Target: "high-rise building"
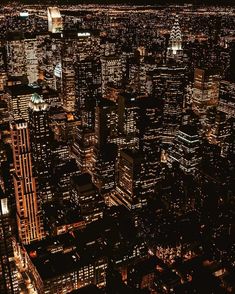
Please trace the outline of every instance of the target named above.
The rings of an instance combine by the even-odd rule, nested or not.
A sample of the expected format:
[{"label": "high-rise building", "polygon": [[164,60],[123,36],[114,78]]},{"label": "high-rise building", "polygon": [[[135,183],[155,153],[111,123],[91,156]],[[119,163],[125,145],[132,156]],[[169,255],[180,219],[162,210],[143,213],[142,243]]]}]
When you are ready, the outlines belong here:
[{"label": "high-rise building", "polygon": [[[79,169],[75,159],[71,159],[70,157],[70,153],[67,145],[59,145],[57,148],[56,153],[54,150],[53,167],[53,182],[55,190],[55,197],[59,200],[65,200],[70,199],[71,193],[71,180],[72,176],[80,174],[81,172]],[[67,150],[64,149],[66,148]]]},{"label": "high-rise building", "polygon": [[13,242],[13,233],[11,225],[11,221],[9,208],[8,199],[6,195],[5,196],[0,186],[0,293],[7,294],[13,294],[18,293],[18,283],[16,265],[14,261]]},{"label": "high-rise building", "polygon": [[47,11],[48,19],[48,31],[54,33],[60,33],[62,31],[63,27],[63,23],[61,15],[59,9],[56,7],[48,7]]},{"label": "high-rise building", "polygon": [[16,76],[25,76],[27,75],[26,62],[24,46],[24,38],[23,34],[19,33],[17,34],[9,34],[6,46],[7,50],[7,71],[9,75]]},{"label": "high-rise building", "polygon": [[33,36],[25,36],[21,33],[16,33],[8,35],[7,46],[7,71],[10,76],[14,76],[19,77],[24,76],[28,78],[28,82],[31,83],[36,82],[39,76],[38,61],[37,50],[38,44],[37,39]]},{"label": "high-rise building", "polygon": [[99,62],[93,58],[88,57],[85,59],[77,62],[75,66],[76,76],[76,87],[77,105],[76,109],[78,114],[81,118],[81,123],[83,127],[94,129],[95,113],[95,107],[98,101],[99,97],[101,93],[101,71],[100,62]]},{"label": "high-rise building", "polygon": [[116,189],[112,194],[110,198],[110,203],[114,205],[123,205],[129,209],[133,209],[140,208],[147,204],[148,191],[149,187],[145,185],[146,169],[145,171],[144,165],[145,161],[143,153],[139,151],[131,149],[125,149],[120,151],[120,156],[117,169],[118,174],[117,177]]},{"label": "high-rise building", "polygon": [[92,170],[93,151],[95,143],[95,137],[94,130],[87,128],[82,127],[78,127],[77,132],[77,138],[73,144],[71,148],[72,152],[72,154],[75,158],[77,162],[79,168],[82,173],[84,173]]},{"label": "high-rise building", "polygon": [[13,155],[14,167],[15,171],[13,177],[15,191],[16,207],[16,214],[19,237],[23,244],[28,244],[34,241],[42,239],[44,234],[40,204],[37,194],[36,180],[33,175],[32,160],[29,132],[28,124],[23,120],[18,120],[11,123],[11,134],[13,151]]},{"label": "high-rise building", "polygon": [[6,92],[7,90],[8,107],[10,115],[15,119],[25,119],[27,122],[29,118],[28,106],[31,99],[33,93],[38,90],[39,92],[39,88],[34,88],[30,86],[22,84],[18,84],[20,85],[15,85],[7,87]]},{"label": "high-rise building", "polygon": [[75,88],[75,72],[73,58],[72,56],[70,57],[63,57],[62,60],[62,96],[63,106],[66,111],[70,112],[74,112],[75,110],[76,95]]},{"label": "high-rise building", "polygon": [[159,164],[161,156],[160,157],[161,151],[161,145],[162,123],[163,117],[162,108],[163,106],[161,102],[156,99],[152,97],[146,97],[139,99],[140,111],[140,123],[139,146],[140,150],[144,153],[145,157],[145,162],[146,174],[149,176],[145,179],[154,190],[155,185],[158,180],[159,176]]},{"label": "high-rise building", "polygon": [[172,141],[178,126],[181,122],[183,109],[183,104],[185,92],[186,76],[185,67],[181,67],[175,66],[172,67],[168,66],[162,66],[151,72],[151,77],[153,84],[153,95],[157,100],[161,100],[163,104],[163,121],[162,138],[162,142],[168,144]]},{"label": "high-rise building", "polygon": [[209,106],[214,106],[218,104],[219,94],[219,90],[220,78],[217,72],[212,70],[199,68],[196,68],[194,74],[193,96],[192,105],[192,109],[193,109],[195,113],[199,114],[201,116],[205,115],[206,112]]},{"label": "high-rise building", "polygon": [[123,78],[123,63],[121,57],[116,55],[111,55],[109,56],[105,56],[101,57],[101,67],[102,87],[102,94],[104,95],[107,89],[109,83],[111,83],[118,84]]},{"label": "high-rise building", "polygon": [[196,127],[192,125],[183,125],[178,130],[172,145],[169,152],[168,161],[171,165],[174,162],[178,162],[181,169],[186,173],[195,173],[197,167],[201,160],[200,139]]},{"label": "high-rise building", "polygon": [[3,91],[5,86],[6,86],[7,76],[6,64],[6,60],[5,56],[6,50],[4,46],[2,45],[4,44],[0,45],[0,91]]},{"label": "high-rise building", "polygon": [[26,67],[27,76],[29,83],[32,83],[37,81],[39,77],[38,59],[37,52],[38,43],[36,38],[25,38],[24,42],[24,46]]},{"label": "high-rise building", "polygon": [[134,96],[128,93],[122,93],[118,98],[118,132],[124,136],[126,140],[126,144],[130,147],[137,148],[139,147],[139,141],[140,125],[139,127],[140,119],[140,109],[138,101],[138,99]]},{"label": "high-rise building", "polygon": [[78,176],[74,176],[72,180],[73,184],[72,194],[72,198],[75,203],[79,205],[80,209],[81,215],[87,223],[90,223],[99,219],[104,216],[103,215],[103,211],[102,207],[103,205],[103,201],[100,195],[96,186],[92,183],[92,179],[90,174],[86,173]]},{"label": "high-rise building", "polygon": [[221,112],[217,112],[216,114],[214,123],[211,128],[210,133],[209,139],[211,143],[218,144],[220,147],[225,142],[230,135],[231,126],[227,118],[225,113]]},{"label": "high-rise building", "polygon": [[48,112],[49,112],[48,105],[43,99],[43,97],[36,93],[34,93],[29,104],[29,124],[30,136],[31,148],[33,167],[35,174],[38,180],[38,185],[39,189],[38,194],[43,202],[49,201],[52,199],[51,182],[51,158],[50,135]]},{"label": "high-rise building", "polygon": [[113,143],[110,143],[103,145],[100,149],[94,148],[95,157],[96,159],[95,166],[93,171],[93,175],[94,181],[99,190],[102,195],[103,196],[104,196],[109,193],[115,188],[116,177],[116,173],[117,151],[117,147],[118,146]]},{"label": "high-rise building", "polygon": [[118,124],[117,107],[115,103],[112,101],[106,99],[102,99],[96,107],[95,118],[95,136],[96,144],[100,146],[104,144],[109,143],[114,138],[116,138],[118,129],[117,130]]},{"label": "high-rise building", "polygon": [[[85,66],[89,68],[89,64],[84,64],[83,60],[90,57],[96,49],[99,39],[94,36],[88,31],[82,31],[73,30],[69,31],[64,31],[62,35],[61,57],[62,63],[61,62],[62,74],[62,99],[65,110],[73,113],[76,109],[77,96],[80,93],[76,91],[76,64],[82,62],[84,67]],[[96,78],[94,75],[93,77],[95,80]]]},{"label": "high-rise building", "polygon": [[235,116],[235,83],[228,81],[224,80],[220,82],[219,97],[219,99],[218,110],[224,112],[228,117]]}]

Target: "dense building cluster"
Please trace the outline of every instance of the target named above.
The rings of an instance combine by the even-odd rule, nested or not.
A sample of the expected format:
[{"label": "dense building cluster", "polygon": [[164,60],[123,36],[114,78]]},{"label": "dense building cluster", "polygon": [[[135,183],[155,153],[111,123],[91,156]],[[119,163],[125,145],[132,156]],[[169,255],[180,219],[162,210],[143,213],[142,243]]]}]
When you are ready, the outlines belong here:
[{"label": "dense building cluster", "polygon": [[192,294],[234,293],[235,289],[235,9],[231,7],[195,7],[191,5],[163,7],[82,5],[51,7],[40,5],[18,6],[12,4],[0,8],[0,293],[9,294],[97,293],[110,294],[156,294],[173,293]]}]

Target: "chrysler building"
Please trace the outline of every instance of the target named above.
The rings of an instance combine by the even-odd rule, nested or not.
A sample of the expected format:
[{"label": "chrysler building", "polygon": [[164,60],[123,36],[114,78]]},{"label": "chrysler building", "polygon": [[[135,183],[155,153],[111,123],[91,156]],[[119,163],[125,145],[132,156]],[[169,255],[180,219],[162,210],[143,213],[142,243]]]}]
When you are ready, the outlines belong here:
[{"label": "chrysler building", "polygon": [[173,27],[172,27],[169,40],[167,51],[167,58],[169,59],[173,59],[177,60],[181,59],[182,55],[183,55],[182,44],[182,39],[181,28],[180,30],[178,15],[176,15]]}]

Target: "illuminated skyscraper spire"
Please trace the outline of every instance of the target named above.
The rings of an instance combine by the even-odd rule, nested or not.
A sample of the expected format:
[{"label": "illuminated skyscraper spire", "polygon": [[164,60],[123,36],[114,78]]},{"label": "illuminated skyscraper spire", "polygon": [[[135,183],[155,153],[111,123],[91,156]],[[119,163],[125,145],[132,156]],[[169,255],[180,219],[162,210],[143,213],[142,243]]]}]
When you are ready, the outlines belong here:
[{"label": "illuminated skyscraper spire", "polygon": [[173,57],[182,50],[182,39],[181,28],[180,30],[178,15],[176,15],[173,27],[172,27],[169,40],[168,55],[173,55]]}]

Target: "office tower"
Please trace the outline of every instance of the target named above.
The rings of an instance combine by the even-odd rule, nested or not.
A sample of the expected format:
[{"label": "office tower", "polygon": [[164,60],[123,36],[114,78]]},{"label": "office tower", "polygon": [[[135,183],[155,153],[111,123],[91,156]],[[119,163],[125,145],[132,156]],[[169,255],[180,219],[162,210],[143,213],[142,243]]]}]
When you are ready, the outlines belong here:
[{"label": "office tower", "polygon": [[39,91],[39,88],[34,88],[30,86],[23,84],[18,84],[11,86],[7,87],[6,92],[7,90],[8,107],[10,115],[15,119],[25,119],[27,122],[29,118],[28,107],[29,103],[31,99],[32,95],[35,91]]},{"label": "office tower", "polygon": [[200,140],[196,127],[192,125],[183,125],[178,130],[172,145],[169,151],[168,161],[171,165],[174,162],[178,162],[180,168],[186,173],[190,174],[194,174],[201,159]]},{"label": "office tower", "polygon": [[70,31],[64,31],[62,35],[61,57],[62,63],[61,62],[62,70],[62,97],[63,105],[66,111],[73,112],[76,110],[77,95],[76,90],[76,63],[82,61],[91,56],[96,49],[99,38],[97,38],[87,31],[82,31],[72,30]]},{"label": "office tower", "polygon": [[117,109],[116,104],[112,101],[105,99],[101,99],[99,103],[96,107],[95,118],[95,139],[97,146],[101,146],[112,141],[112,139],[116,138],[118,129],[117,128],[118,122]]},{"label": "office tower", "polygon": [[129,209],[135,209],[140,208],[146,205],[149,191],[149,187],[145,185],[146,171],[144,167],[145,160],[142,152],[136,150],[130,149],[124,149],[120,151],[120,156],[117,169],[118,174],[117,177],[116,189],[112,194],[110,198],[110,203],[114,205],[122,205]]},{"label": "office tower", "polygon": [[78,127],[77,132],[77,138],[73,144],[71,148],[72,154],[75,158],[77,162],[79,168],[82,173],[84,173],[92,170],[93,155],[93,151],[95,143],[95,135],[94,130],[92,130],[88,128],[82,127]]},{"label": "office tower", "polygon": [[75,66],[76,76],[76,87],[77,105],[76,109],[78,114],[81,118],[81,123],[83,127],[94,129],[95,113],[95,107],[101,94],[101,71],[100,62],[90,57],[88,57],[83,60],[78,61]]},{"label": "office tower", "polygon": [[5,195],[9,195],[9,200],[10,198],[11,203],[14,202],[14,190],[12,178],[13,169],[12,166],[12,152],[10,144],[6,143],[8,139],[10,141],[10,137],[7,138],[9,139],[4,138],[4,132],[0,132],[0,187],[4,192]]},{"label": "office tower", "polygon": [[25,60],[26,64],[26,68],[27,76],[29,83],[29,84],[37,81],[39,77],[38,58],[37,53],[38,43],[36,38],[25,38],[24,41]]},{"label": "office tower", "polygon": [[179,20],[178,15],[176,15],[175,20],[173,26],[171,30],[169,41],[169,45],[167,49],[167,56],[168,58],[172,58],[176,60],[178,60],[181,58],[182,58],[183,53],[182,46],[182,37],[180,28],[179,24]]},{"label": "office tower", "polygon": [[156,64],[154,59],[150,57],[145,55],[145,49],[143,46],[142,48],[138,48],[139,56],[132,56],[128,58],[127,59],[127,75],[129,82],[129,84],[134,93],[138,93],[140,95],[146,95],[148,91],[147,89],[148,87],[148,81],[147,77],[148,77],[147,73],[151,70],[156,67]]},{"label": "office tower", "polygon": [[155,185],[158,180],[159,176],[159,172],[161,153],[161,144],[162,122],[163,118],[162,107],[163,107],[162,103],[153,97],[145,97],[138,100],[140,108],[140,121],[139,146],[140,150],[144,153],[145,157],[145,162],[146,174],[148,174],[148,184],[154,188]]},{"label": "office tower", "polygon": [[61,15],[59,9],[56,7],[49,7],[47,8],[48,22],[48,31],[52,33],[60,33],[63,29],[63,24]]},{"label": "office tower", "polygon": [[49,34],[38,33],[36,36],[37,43],[38,45],[37,49],[37,53],[39,73],[39,79],[42,81],[47,82],[50,87],[55,89],[56,88],[59,92],[61,81],[61,76],[56,76],[56,73],[61,70],[59,68],[56,72],[55,70],[57,66],[61,67],[61,48],[62,44],[61,39],[61,34],[53,34],[47,33]]},{"label": "office tower", "polygon": [[62,57],[62,100],[64,109],[69,112],[74,112],[75,110],[76,95],[75,90],[75,72],[73,59],[72,59],[68,57]]},{"label": "office tower", "polygon": [[18,285],[17,272],[15,263],[14,259],[13,244],[12,242],[13,238],[13,234],[11,226],[11,221],[9,208],[8,199],[6,195],[4,195],[3,191],[0,186],[0,293],[7,294],[11,294],[18,293]]},{"label": "office tower", "polygon": [[93,168],[92,172],[94,177],[94,181],[103,195],[108,193],[114,188],[115,184],[115,170],[117,151],[117,146],[110,143],[115,143],[118,139],[118,119],[117,108],[116,103],[112,101],[107,99],[101,99],[96,109],[95,116],[95,145],[93,151]]},{"label": "office tower", "polygon": [[65,161],[58,159],[53,162],[54,169],[53,174],[53,181],[57,195],[56,196],[58,201],[66,200],[70,199],[72,186],[71,185],[71,180],[74,175],[78,175],[82,172],[79,169],[75,159],[68,159],[68,156]]},{"label": "office tower", "polygon": [[123,66],[121,57],[116,55],[112,55],[108,56],[105,56],[101,57],[101,67],[102,87],[102,95],[104,95],[107,89],[109,83],[112,83],[117,84],[121,82],[123,78]]},{"label": "office tower", "polygon": [[205,115],[206,112],[209,106],[215,106],[218,104],[219,94],[219,86],[220,78],[217,72],[213,70],[206,69],[200,68],[196,68],[194,72],[193,98],[192,101],[192,108],[194,112],[201,116]]},{"label": "office tower", "polygon": [[0,45],[0,91],[3,91],[5,86],[6,86],[7,78],[6,61],[5,54],[6,56],[6,51],[5,47],[1,44]]},{"label": "office tower", "polygon": [[70,113],[67,113],[60,109],[59,112],[51,116],[50,117],[50,126],[53,132],[54,138],[58,141],[60,141],[72,143],[75,139],[77,131],[77,127],[80,125],[80,121],[77,118],[77,117]]},{"label": "office tower", "polygon": [[74,176],[72,179],[72,183],[73,187],[72,192],[72,199],[75,203],[79,205],[81,215],[87,223],[90,223],[99,219],[103,217],[103,201],[100,195],[96,186],[92,183],[92,179],[90,174],[86,173],[78,176]]},{"label": "office tower", "polygon": [[48,112],[49,112],[48,105],[43,99],[43,97],[36,93],[34,93],[29,104],[29,126],[31,146],[32,159],[33,165],[33,169],[37,178],[38,182],[38,187],[39,189],[38,194],[43,202],[46,202],[52,200],[51,181],[52,181],[51,174],[51,157],[50,134]]},{"label": "office tower", "polygon": [[139,93],[140,91],[140,82],[139,84],[140,76],[140,62],[139,58],[135,56],[133,58],[132,56],[127,59],[127,72],[129,84],[134,93],[135,92]]},{"label": "office tower", "polygon": [[234,133],[235,128],[234,117],[230,117],[230,116],[223,112],[218,111],[216,114],[214,123],[211,128],[209,135],[210,135],[208,139],[211,143],[216,144],[221,147],[221,156],[228,159],[231,164],[232,165],[233,165],[235,153],[235,131]]},{"label": "office tower", "polygon": [[129,93],[123,93],[119,95],[118,100],[118,129],[119,133],[123,135],[125,138],[126,143],[129,147],[130,148],[138,148],[139,146],[139,135],[140,129],[139,131],[140,125],[139,127],[140,119],[140,113],[139,115],[140,109],[138,101],[136,97]]},{"label": "office tower", "polygon": [[163,119],[162,140],[163,144],[167,144],[171,143],[176,131],[177,127],[181,123],[183,107],[183,102],[185,93],[186,73],[184,67],[175,67],[163,66],[158,68],[150,73],[153,85],[153,95],[157,100],[161,100],[163,104]]},{"label": "office tower", "polygon": [[38,65],[37,50],[38,44],[37,40],[34,35],[27,37],[20,33],[9,34],[6,47],[7,47],[7,71],[10,76],[22,77],[23,76],[27,77],[29,83],[32,83],[38,80]]},{"label": "office tower", "polygon": [[13,177],[15,191],[17,222],[19,237],[23,244],[28,244],[37,240],[41,240],[44,234],[43,230],[43,226],[41,213],[39,200],[36,191],[36,181],[33,175],[32,160],[28,124],[23,120],[17,120],[11,124],[11,134],[13,151],[13,155],[14,167],[15,171]]},{"label": "office tower", "polygon": [[227,124],[228,126],[229,124],[229,133],[225,141],[221,144],[222,146],[221,151],[221,155],[228,158],[233,165],[235,161],[234,158],[235,160],[235,121],[234,117],[232,117],[228,119]]},{"label": "office tower", "polygon": [[218,110],[223,112],[227,114],[229,116],[227,117],[235,116],[235,83],[230,81],[222,80],[220,83],[219,95],[219,99]]},{"label": "office tower", "polygon": [[26,62],[24,46],[24,37],[22,33],[13,33],[8,35],[6,47],[7,51],[7,71],[9,75],[14,76],[25,76],[27,75]]},{"label": "office tower", "polygon": [[61,95],[62,99],[62,103],[65,110],[69,112],[74,112],[75,110],[76,102],[76,98],[75,75],[75,67],[74,67],[76,59],[76,52],[75,52],[77,44],[77,34],[74,32],[64,32],[63,35],[61,51],[61,57],[62,63],[61,61],[62,75],[62,91]]},{"label": "office tower", "polygon": [[104,196],[112,191],[115,187],[115,175],[116,175],[115,171],[117,160],[117,155],[118,149],[116,144],[112,143],[109,143],[104,145],[99,149],[95,147],[94,151],[96,160],[95,165],[93,172],[93,175],[94,181],[99,190],[102,195],[103,196]]},{"label": "office tower", "polygon": [[231,127],[229,122],[225,113],[223,112],[218,111],[215,116],[215,120],[210,130],[209,139],[210,142],[214,144],[218,144],[220,147],[225,141],[226,143],[227,139],[230,135],[230,131]]}]

